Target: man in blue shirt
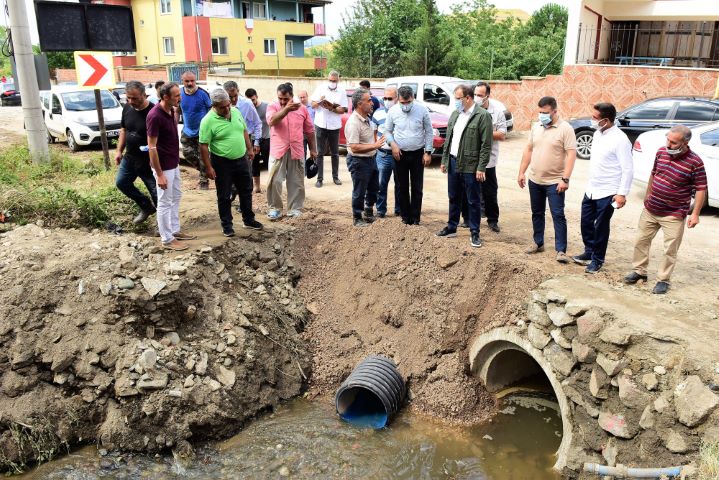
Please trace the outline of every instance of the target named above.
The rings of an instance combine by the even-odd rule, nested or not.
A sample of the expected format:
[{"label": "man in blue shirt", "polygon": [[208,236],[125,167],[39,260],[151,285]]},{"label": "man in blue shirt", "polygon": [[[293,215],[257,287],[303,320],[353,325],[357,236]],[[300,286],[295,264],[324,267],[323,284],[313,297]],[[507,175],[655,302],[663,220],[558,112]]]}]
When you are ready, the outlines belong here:
[{"label": "man in blue shirt", "polygon": [[370,91],[370,96],[373,107],[373,111],[376,111],[381,108],[381,103],[378,98],[371,93],[371,85],[369,81],[370,80],[363,80],[359,82],[360,88],[363,88],[369,91]]},{"label": "man in blue shirt", "polygon": [[423,181],[424,167],[431,163],[431,154],[433,146],[433,130],[428,109],[414,101],[414,93],[411,87],[403,86],[398,89],[398,103],[389,109],[384,126],[384,135],[387,139],[387,145],[390,145],[396,165],[395,175],[399,190],[401,216],[403,224],[414,225],[420,225],[423,190]]},{"label": "man in blue shirt", "polygon": [[193,166],[198,169],[200,175],[199,186],[200,190],[208,190],[209,184],[205,171],[205,167],[200,157],[199,144],[199,129],[201,121],[212,107],[212,103],[208,93],[197,86],[195,74],[187,70],[182,76],[183,88],[181,88],[181,98],[177,114],[183,116],[183,127],[181,135],[181,143],[185,160]]},{"label": "man in blue shirt", "polygon": [[260,151],[260,141],[262,137],[262,132],[263,124],[252,101],[240,94],[238,84],[234,81],[228,81],[223,84],[223,87],[228,94],[230,99],[231,105],[235,106],[240,112],[247,126],[247,130],[253,141],[253,149],[256,156]]},{"label": "man in blue shirt", "polygon": [[[376,156],[376,162],[379,175],[379,188],[376,205],[378,217],[383,218],[386,216],[387,208],[387,198],[388,184],[394,172],[394,210],[395,216],[400,216],[400,203],[395,161],[392,156],[392,149],[386,146],[378,149]],[[397,103],[397,87],[389,87],[385,89],[382,106],[374,111],[371,120],[377,131],[377,136],[381,138],[384,134],[384,128],[389,109]]]}]

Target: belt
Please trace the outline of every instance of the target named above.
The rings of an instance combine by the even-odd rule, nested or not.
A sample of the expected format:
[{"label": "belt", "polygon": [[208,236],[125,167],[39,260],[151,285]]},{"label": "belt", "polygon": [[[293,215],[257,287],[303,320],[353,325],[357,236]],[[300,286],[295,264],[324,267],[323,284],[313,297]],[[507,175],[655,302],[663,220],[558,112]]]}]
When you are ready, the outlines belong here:
[{"label": "belt", "polygon": [[384,153],[387,154],[392,154],[392,150],[390,149],[379,149],[379,151]]}]

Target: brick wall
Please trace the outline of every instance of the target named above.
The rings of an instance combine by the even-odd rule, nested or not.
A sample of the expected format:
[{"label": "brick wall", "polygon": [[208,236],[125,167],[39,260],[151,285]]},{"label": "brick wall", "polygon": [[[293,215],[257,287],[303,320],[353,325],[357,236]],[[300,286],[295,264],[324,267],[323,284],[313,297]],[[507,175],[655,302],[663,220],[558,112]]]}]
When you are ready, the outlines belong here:
[{"label": "brick wall", "polygon": [[491,82],[492,96],[504,103],[514,116],[514,125],[516,130],[527,130],[531,122],[536,120],[537,102],[543,96],[548,95],[557,98],[560,115],[566,119],[591,115],[592,105],[599,102],[612,102],[619,111],[648,98],[671,95],[712,97],[716,88],[719,71],[707,69],[669,68],[629,66],[573,65],[565,67],[562,75],[551,75],[544,78],[524,77],[520,82]]}]

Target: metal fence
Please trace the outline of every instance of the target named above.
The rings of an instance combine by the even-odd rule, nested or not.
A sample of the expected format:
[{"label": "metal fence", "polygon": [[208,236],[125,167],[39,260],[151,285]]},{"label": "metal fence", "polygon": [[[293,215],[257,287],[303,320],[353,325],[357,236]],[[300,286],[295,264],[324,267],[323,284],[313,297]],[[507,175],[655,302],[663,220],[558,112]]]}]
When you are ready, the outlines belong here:
[{"label": "metal fence", "polygon": [[676,22],[613,22],[610,27],[604,28],[591,27],[580,24],[576,56],[577,63],[592,63],[626,65],[676,66],[702,68],[719,68],[719,22]]}]

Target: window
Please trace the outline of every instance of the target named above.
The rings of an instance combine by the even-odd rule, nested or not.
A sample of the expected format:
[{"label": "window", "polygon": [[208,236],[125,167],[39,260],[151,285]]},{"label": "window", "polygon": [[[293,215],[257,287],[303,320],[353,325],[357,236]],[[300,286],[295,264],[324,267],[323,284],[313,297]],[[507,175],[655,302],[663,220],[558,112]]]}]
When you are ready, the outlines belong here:
[{"label": "window", "polygon": [[286,46],[285,48],[286,52],[286,56],[294,56],[294,44],[293,40],[286,40]]},{"label": "window", "polygon": [[638,106],[634,109],[628,112],[625,117],[629,119],[658,120],[662,120],[666,119],[675,102],[672,100],[658,100],[644,103]]},{"label": "window", "polygon": [[164,51],[165,55],[174,55],[175,53],[174,42],[174,38],[172,37],[163,37],[163,39]]},{"label": "window", "polygon": [[265,5],[264,3],[253,3],[253,8],[252,12],[253,14],[253,18],[259,18],[263,19],[266,18],[266,14]]},{"label": "window", "polygon": [[48,110],[50,109],[50,99],[49,101],[50,95],[47,93],[43,93],[41,97],[42,102],[45,109]]},{"label": "window", "polygon": [[212,47],[212,53],[216,55],[228,55],[228,39],[225,37],[215,37],[211,39]]},{"label": "window", "polygon": [[247,39],[247,43],[252,43],[252,36],[248,36]]},{"label": "window", "polygon": [[440,87],[435,85],[429,84],[425,84],[423,90],[424,101],[430,103],[445,105],[450,105],[449,95]]},{"label": "window", "polygon": [[57,95],[53,94],[52,97],[52,109],[53,113],[58,112],[56,113],[61,113],[61,107],[59,99]]},{"label": "window", "polygon": [[712,121],[715,117],[715,113],[718,108],[714,105],[706,103],[682,101],[680,102],[674,119],[680,121],[688,121],[705,122]]},{"label": "window", "polygon": [[719,147],[719,128],[705,132],[700,135],[700,139],[702,144],[710,146]]},{"label": "window", "polygon": [[251,10],[250,3],[248,2],[242,2],[241,6],[241,10],[242,18],[252,18],[251,15]]},{"label": "window", "polygon": [[267,55],[276,55],[276,50],[275,39],[265,39],[264,42],[264,54]]},{"label": "window", "polygon": [[171,0],[160,0],[160,8],[161,14],[167,14],[171,13]]}]

